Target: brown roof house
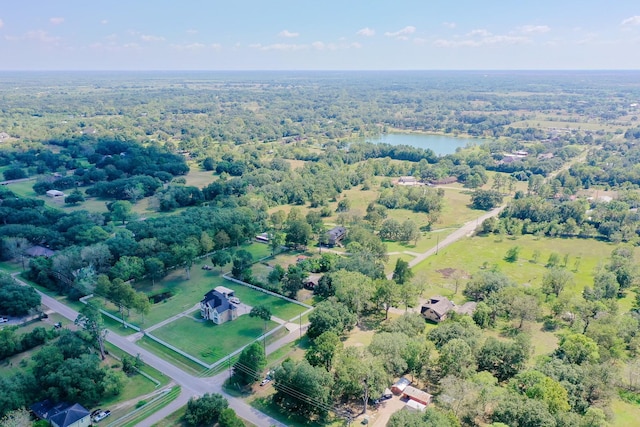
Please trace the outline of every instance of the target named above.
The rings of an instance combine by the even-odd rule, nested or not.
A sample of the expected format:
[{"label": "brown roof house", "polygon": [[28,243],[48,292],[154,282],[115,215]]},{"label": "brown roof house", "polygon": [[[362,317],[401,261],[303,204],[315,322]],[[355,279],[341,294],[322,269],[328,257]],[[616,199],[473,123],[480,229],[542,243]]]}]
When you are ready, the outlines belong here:
[{"label": "brown roof house", "polygon": [[208,292],[200,303],[201,313],[202,317],[215,323],[220,324],[236,319],[238,315],[237,312],[237,306],[229,300],[234,297],[234,291],[224,287],[220,286]]},{"label": "brown roof house", "polygon": [[430,299],[429,303],[424,304],[421,309],[421,314],[427,319],[438,323],[444,320],[448,317],[448,313],[454,309],[455,305],[452,301],[445,297],[437,296]]}]

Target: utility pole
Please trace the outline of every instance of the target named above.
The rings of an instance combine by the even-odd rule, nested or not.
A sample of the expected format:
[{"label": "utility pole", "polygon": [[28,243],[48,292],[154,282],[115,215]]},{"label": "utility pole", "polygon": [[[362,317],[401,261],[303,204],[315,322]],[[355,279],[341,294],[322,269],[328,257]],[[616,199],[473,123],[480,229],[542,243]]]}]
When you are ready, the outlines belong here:
[{"label": "utility pole", "polygon": [[436,255],[438,254],[439,250],[439,235],[437,235],[437,240],[436,251]]}]

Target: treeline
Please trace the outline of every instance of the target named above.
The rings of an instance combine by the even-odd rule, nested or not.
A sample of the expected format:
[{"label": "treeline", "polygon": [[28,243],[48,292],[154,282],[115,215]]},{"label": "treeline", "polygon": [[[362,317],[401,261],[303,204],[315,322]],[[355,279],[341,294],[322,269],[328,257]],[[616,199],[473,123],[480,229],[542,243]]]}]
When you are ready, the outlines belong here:
[{"label": "treeline", "polygon": [[535,195],[526,196],[522,192],[517,192],[515,198],[507,206],[498,219],[490,218],[484,221],[480,230],[485,233],[501,233],[511,235],[530,234],[552,236],[560,236],[592,238],[603,238],[613,242],[621,242],[636,241],[640,231],[640,216],[634,207],[639,201],[635,193],[631,192],[621,193],[617,200],[606,201],[578,199],[573,200],[569,198],[550,199]]}]

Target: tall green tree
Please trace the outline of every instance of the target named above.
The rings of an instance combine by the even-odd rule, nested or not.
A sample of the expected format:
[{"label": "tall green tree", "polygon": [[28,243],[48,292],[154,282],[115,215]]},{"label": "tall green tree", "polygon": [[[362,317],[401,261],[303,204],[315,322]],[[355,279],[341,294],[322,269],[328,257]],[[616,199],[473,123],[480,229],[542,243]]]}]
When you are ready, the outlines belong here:
[{"label": "tall green tree", "polygon": [[245,386],[255,382],[261,378],[262,372],[265,368],[267,363],[264,348],[259,343],[255,342],[244,348],[234,366],[232,381],[242,386]]},{"label": "tall green tree", "polygon": [[408,262],[399,258],[398,258],[396,262],[395,267],[393,273],[393,279],[399,284],[404,284],[410,280],[413,276],[413,272],[409,266]]},{"label": "tall green tree", "polygon": [[338,335],[333,331],[326,331],[312,341],[311,345],[305,354],[306,360],[313,366],[323,366],[329,373],[331,370],[333,365],[333,361],[336,355],[342,348],[342,344]]},{"label": "tall green tree", "polygon": [[215,393],[205,393],[203,396],[190,398],[187,404],[187,408],[184,417],[185,422],[190,426],[198,427],[203,426],[209,426],[215,424],[218,420],[223,410],[225,410],[228,406],[228,402],[222,395]]},{"label": "tall green tree", "polygon": [[99,350],[102,361],[106,358],[105,354],[104,343],[108,330],[107,330],[99,307],[92,303],[87,303],[80,309],[78,316],[74,322],[77,325],[87,332],[97,346]]}]

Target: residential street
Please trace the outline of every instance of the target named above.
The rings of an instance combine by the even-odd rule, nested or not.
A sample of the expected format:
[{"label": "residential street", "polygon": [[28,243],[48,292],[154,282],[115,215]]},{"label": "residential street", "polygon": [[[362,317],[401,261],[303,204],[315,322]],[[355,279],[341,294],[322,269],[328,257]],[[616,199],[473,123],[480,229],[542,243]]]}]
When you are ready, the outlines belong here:
[{"label": "residential street", "polygon": [[[229,372],[222,373],[214,377],[206,378],[197,377],[187,373],[143,348],[110,331],[106,340],[135,357],[138,353],[143,361],[166,375],[183,388],[177,399],[136,426],[143,427],[148,427],[161,420],[176,410],[185,405],[190,397],[203,395],[205,393],[221,393],[229,402],[229,406],[235,410],[238,416],[260,427],[268,427],[272,426],[285,427],[287,426],[253,408],[240,399],[234,397],[223,392],[222,385]],[[71,321],[76,319],[78,313],[55,299],[41,293],[42,303]],[[290,342],[298,338],[299,331],[295,330],[276,344],[285,345],[288,338]],[[14,278],[23,285],[29,285],[22,281],[14,274]]]},{"label": "residential street", "polygon": [[[239,416],[259,427],[268,427],[272,426],[285,427],[285,425],[253,408],[242,400],[226,394],[222,389],[222,385],[230,373],[226,371],[213,377],[202,378],[191,375],[136,344],[125,337],[110,332],[107,336],[107,341],[135,357],[138,353],[143,361],[166,375],[183,388],[181,394],[168,405],[136,426],[143,427],[149,427],[163,419],[187,403],[190,397],[202,395],[206,393],[221,393],[229,402],[229,406],[234,409]],[[437,246],[415,257],[409,264],[412,267],[442,249],[466,236],[470,236],[479,224],[486,219],[498,215],[505,207],[501,206],[488,212],[474,220],[468,222],[439,242]],[[70,320],[74,322],[78,313],[50,296],[40,293],[43,304]],[[290,331],[288,335],[269,345],[267,349],[268,354],[300,337],[300,327],[290,323],[286,325]],[[27,285],[18,278],[17,273],[12,276],[23,285]],[[303,333],[308,325],[302,325]]]}]

